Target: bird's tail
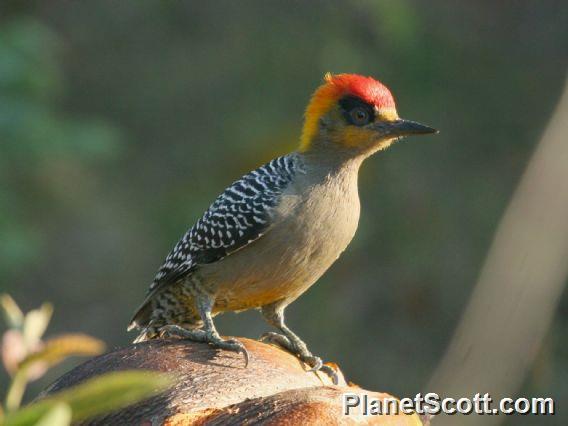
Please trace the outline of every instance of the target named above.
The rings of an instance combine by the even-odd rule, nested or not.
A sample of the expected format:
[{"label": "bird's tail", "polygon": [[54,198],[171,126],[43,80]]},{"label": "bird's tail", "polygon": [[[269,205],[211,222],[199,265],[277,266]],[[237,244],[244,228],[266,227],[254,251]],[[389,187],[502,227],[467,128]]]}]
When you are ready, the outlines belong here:
[{"label": "bird's tail", "polygon": [[159,334],[157,330],[153,327],[146,327],[141,330],[139,334],[133,341],[133,343],[137,343],[149,340],[158,338]]},{"label": "bird's tail", "polygon": [[154,323],[156,321],[152,319],[152,306],[148,297],[141,306],[137,310],[130,322],[127,328],[127,331],[131,331],[136,329],[139,330],[139,334],[133,342],[133,343],[137,343],[159,337],[159,333],[157,328]]},{"label": "bird's tail", "polygon": [[137,343],[158,338],[160,337],[159,328],[151,324],[143,327],[140,327],[135,324],[131,324],[128,328],[128,332],[129,331],[135,328],[139,328],[139,333],[137,337],[133,341],[133,343]]},{"label": "bird's tail", "polygon": [[128,326],[127,331],[139,330],[139,334],[133,341],[133,343],[137,343],[157,338],[159,337],[159,326],[158,328],[155,322],[155,319],[151,319],[149,313],[144,311],[147,311],[146,307],[144,307],[138,311]]},{"label": "bird's tail", "polygon": [[[186,328],[191,329],[200,328],[203,324],[200,317],[195,308],[191,303],[176,305],[173,312],[164,310],[160,304],[160,297],[164,296],[165,302],[169,302],[172,296],[174,298],[178,297],[175,288],[169,290],[150,294],[135,313],[126,331],[139,330],[139,334],[133,342],[134,343],[160,338],[162,327],[169,324],[177,324]],[[183,322],[178,324],[177,318],[184,318]],[[168,294],[170,298],[167,300]]]}]

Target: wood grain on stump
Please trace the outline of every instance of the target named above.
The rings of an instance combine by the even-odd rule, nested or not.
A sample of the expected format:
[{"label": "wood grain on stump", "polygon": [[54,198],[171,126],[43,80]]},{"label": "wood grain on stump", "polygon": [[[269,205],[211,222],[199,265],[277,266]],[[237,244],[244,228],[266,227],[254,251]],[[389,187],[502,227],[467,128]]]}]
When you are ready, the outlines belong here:
[{"label": "wood grain on stump", "polygon": [[168,373],[174,377],[174,385],[165,392],[142,402],[89,422],[92,425],[184,425],[193,424],[206,425],[251,424],[292,425],[300,424],[333,425],[368,424],[373,425],[422,425],[417,415],[363,416],[360,411],[345,417],[342,413],[342,394],[347,392],[365,394],[373,398],[386,398],[388,394],[367,391],[346,383],[340,372],[339,386],[334,386],[325,374],[306,373],[306,367],[296,357],[277,347],[248,339],[241,339],[250,353],[250,363],[245,369],[243,355],[225,351],[217,350],[208,345],[181,340],[156,340],[134,344],[94,358],[77,367],[61,377],[42,393],[42,397],[106,372],[125,370],[148,370]]}]

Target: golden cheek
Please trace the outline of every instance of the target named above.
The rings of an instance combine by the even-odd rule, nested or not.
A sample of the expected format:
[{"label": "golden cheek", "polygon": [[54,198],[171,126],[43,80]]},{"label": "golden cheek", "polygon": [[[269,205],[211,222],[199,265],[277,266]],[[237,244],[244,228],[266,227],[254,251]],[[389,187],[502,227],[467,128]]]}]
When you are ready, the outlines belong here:
[{"label": "golden cheek", "polygon": [[368,129],[364,129],[352,126],[348,126],[342,130],[340,135],[338,139],[342,145],[352,148],[357,147],[364,147],[369,145],[373,143],[377,138],[376,132]]}]

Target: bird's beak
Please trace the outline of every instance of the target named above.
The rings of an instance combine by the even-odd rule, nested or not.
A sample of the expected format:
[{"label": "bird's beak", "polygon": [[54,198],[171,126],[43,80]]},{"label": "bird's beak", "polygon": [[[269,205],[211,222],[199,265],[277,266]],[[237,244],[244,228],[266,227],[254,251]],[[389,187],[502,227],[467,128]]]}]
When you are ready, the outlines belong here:
[{"label": "bird's beak", "polygon": [[382,135],[392,137],[401,137],[411,135],[429,134],[438,133],[438,130],[428,126],[413,121],[401,119],[397,119],[392,121],[383,121],[375,124],[375,130],[381,133]]}]

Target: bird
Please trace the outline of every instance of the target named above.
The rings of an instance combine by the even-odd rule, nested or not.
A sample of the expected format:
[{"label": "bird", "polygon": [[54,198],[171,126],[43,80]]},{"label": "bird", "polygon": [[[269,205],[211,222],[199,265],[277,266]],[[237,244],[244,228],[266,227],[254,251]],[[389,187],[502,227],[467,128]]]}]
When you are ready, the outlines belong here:
[{"label": "bird", "polygon": [[311,368],[307,371],[322,371],[337,380],[336,371],[311,352],[305,342],[285,324],[285,309],[316,282],[340,256],[355,235],[360,213],[358,189],[358,172],[364,160],[406,136],[438,133],[434,128],[412,121],[399,118],[392,93],[384,84],[374,78],[356,74],[326,74],[307,104],[298,148],[292,152],[274,159],[238,179],[223,191],[197,221],[183,236],[168,255],[152,281],[145,299],[131,320],[128,330],[139,329],[139,334],[134,343],[157,338],[177,337],[210,344],[217,348],[243,354],[247,365],[249,357],[245,347],[238,339],[223,338],[216,329],[213,317],[222,312],[258,309],[266,321],[280,332],[266,332],[260,341],[276,344],[290,351]]}]

